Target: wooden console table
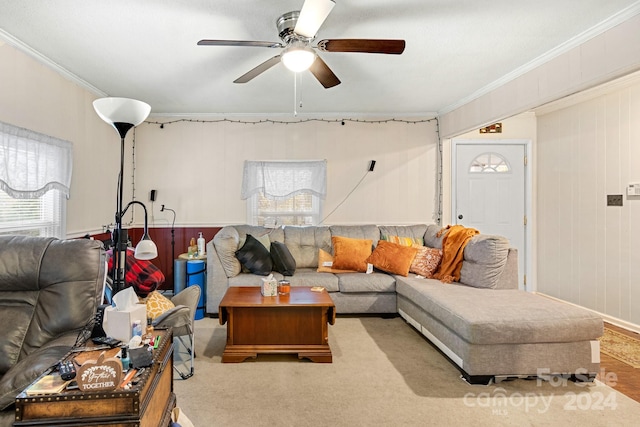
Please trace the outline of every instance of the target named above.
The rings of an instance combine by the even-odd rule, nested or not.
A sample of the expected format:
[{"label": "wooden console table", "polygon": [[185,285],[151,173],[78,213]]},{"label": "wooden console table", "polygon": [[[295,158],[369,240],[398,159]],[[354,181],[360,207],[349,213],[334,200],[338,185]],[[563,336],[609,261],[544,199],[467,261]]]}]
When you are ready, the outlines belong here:
[{"label": "wooden console table", "polygon": [[[47,395],[29,396],[23,391],[16,399],[16,414],[14,426],[66,426],[70,427],[91,426],[114,426],[148,427],[169,426],[171,411],[175,407],[176,399],[173,390],[173,350],[171,329],[157,329],[153,332],[162,336],[159,346],[154,352],[152,365],[140,376],[139,382],[128,390],[120,389],[103,392],[82,392],[78,390],[66,390],[59,394]],[[96,358],[99,352],[71,353],[69,357],[75,357],[81,360]]]},{"label": "wooden console table", "polygon": [[219,322],[223,325],[227,323],[227,342],[222,357],[222,362],[241,362],[250,357],[255,358],[258,353],[280,354],[289,353],[297,353],[299,358],[308,358],[315,362],[332,363],[332,355],[328,340],[328,324],[335,324],[335,305],[326,290],[314,292],[308,287],[292,287],[289,296],[262,297],[260,287],[230,287],[221,301],[219,308]]}]

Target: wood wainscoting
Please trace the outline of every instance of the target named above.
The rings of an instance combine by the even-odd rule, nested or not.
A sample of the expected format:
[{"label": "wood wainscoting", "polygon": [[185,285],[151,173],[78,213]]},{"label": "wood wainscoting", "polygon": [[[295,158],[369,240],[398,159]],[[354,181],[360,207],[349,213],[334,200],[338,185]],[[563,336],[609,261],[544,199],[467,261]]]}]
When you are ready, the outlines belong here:
[{"label": "wood wainscoting", "polygon": [[[165,283],[158,289],[167,290],[174,290],[174,264],[173,260],[182,254],[187,252],[191,238],[197,239],[201,231],[207,243],[212,240],[221,227],[181,227],[174,230],[174,250],[172,255],[172,237],[170,228],[150,228],[149,232],[151,239],[155,242],[158,249],[158,258],[150,261],[162,271],[165,276]],[[134,245],[141,239],[143,232],[143,228],[129,228],[128,232],[130,239]],[[111,238],[110,233],[104,233],[91,236],[95,239],[100,240],[107,240]]]}]

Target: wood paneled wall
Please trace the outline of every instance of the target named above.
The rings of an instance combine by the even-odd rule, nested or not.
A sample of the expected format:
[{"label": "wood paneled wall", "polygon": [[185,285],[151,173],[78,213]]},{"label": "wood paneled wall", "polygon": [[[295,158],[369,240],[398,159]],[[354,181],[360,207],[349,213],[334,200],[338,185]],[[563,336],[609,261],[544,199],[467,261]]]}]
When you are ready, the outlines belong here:
[{"label": "wood paneled wall", "polygon": [[[537,290],[542,292],[640,326],[640,196],[626,196],[628,184],[640,181],[640,82],[629,87],[611,92],[540,116],[538,120],[538,144],[535,156],[537,183]],[[607,206],[607,195],[622,195],[622,206]]]},{"label": "wood paneled wall", "polygon": [[[197,239],[199,232],[202,232],[206,242],[208,243],[220,229],[220,227],[181,227],[174,230],[174,249],[172,254],[172,237],[170,228],[150,228],[149,233],[152,240],[156,243],[158,250],[158,257],[150,261],[159,268],[165,276],[165,283],[159,288],[165,290],[174,290],[174,264],[173,260],[182,254],[187,252],[189,243],[192,237]],[[141,238],[143,233],[143,228],[131,228],[127,230],[134,247]],[[110,233],[103,233],[92,236],[95,240],[107,240],[111,238]]]}]

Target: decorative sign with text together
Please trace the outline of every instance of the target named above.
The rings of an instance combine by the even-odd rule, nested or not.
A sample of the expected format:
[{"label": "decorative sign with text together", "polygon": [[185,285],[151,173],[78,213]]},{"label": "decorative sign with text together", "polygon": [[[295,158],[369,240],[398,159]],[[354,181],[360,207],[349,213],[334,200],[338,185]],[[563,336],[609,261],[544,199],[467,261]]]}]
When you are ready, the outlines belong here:
[{"label": "decorative sign with text together", "polygon": [[77,371],[76,380],[80,390],[85,392],[92,391],[108,391],[116,389],[119,386],[122,375],[122,365],[119,359],[115,357],[104,358],[106,353],[102,352],[97,360],[88,360],[83,363]]}]

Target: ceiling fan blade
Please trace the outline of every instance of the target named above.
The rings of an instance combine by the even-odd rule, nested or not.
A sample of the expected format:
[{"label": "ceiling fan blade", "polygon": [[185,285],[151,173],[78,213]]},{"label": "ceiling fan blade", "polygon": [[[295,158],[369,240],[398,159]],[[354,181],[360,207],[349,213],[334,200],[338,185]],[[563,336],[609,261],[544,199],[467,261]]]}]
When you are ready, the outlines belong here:
[{"label": "ceiling fan blade", "polygon": [[281,55],[276,55],[251,70],[235,80],[234,83],[246,83],[275,65],[280,62]]},{"label": "ceiling fan blade", "polygon": [[202,46],[237,46],[258,47],[277,48],[281,48],[285,46],[278,42],[258,41],[249,41],[227,40],[209,40],[205,39],[198,41],[197,45]]},{"label": "ceiling fan blade", "polygon": [[327,65],[318,55],[316,58],[309,69],[309,70],[316,78],[326,89],[339,85],[341,82],[338,78]]},{"label": "ceiling fan blade", "polygon": [[295,33],[304,37],[311,38],[315,37],[319,29],[335,5],[335,0],[306,0],[303,5],[294,30]]},{"label": "ceiling fan blade", "polygon": [[322,40],[317,44],[318,50],[330,52],[356,52],[369,53],[392,54],[402,54],[405,48],[405,40],[381,39],[331,39],[327,40]]}]

